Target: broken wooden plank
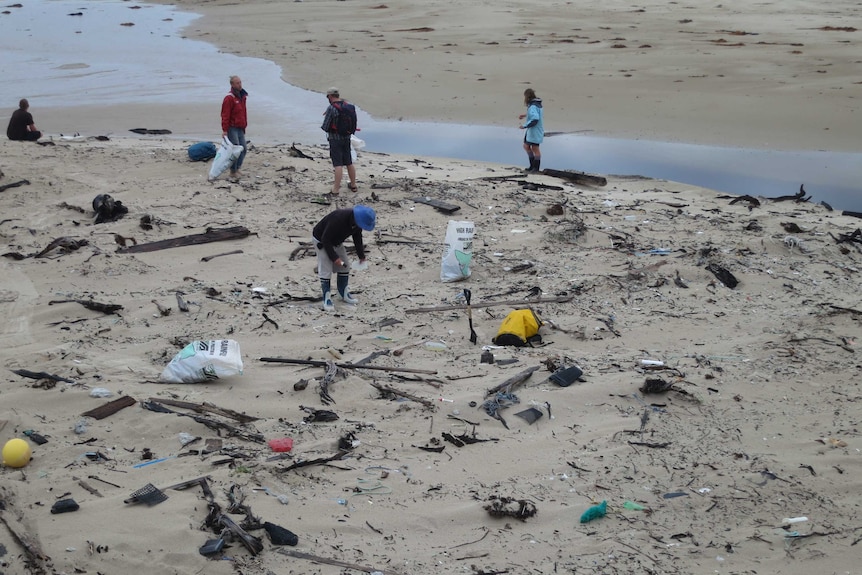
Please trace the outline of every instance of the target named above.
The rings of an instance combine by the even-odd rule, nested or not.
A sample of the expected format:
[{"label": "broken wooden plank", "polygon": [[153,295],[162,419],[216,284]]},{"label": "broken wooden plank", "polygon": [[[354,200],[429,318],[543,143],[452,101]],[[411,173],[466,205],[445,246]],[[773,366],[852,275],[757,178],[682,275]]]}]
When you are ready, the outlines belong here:
[{"label": "broken wooden plank", "polygon": [[235,226],[226,228],[207,228],[205,232],[200,234],[193,234],[185,236],[130,246],[118,249],[116,253],[136,253],[149,252],[178,247],[237,239],[242,239],[250,235],[251,232],[243,226]]},{"label": "broken wooden plank", "polygon": [[605,186],[608,180],[604,177],[573,170],[566,170],[544,169],[539,173],[546,175],[563,179],[576,183],[597,186]]},{"label": "broken wooden plank", "polygon": [[[348,363],[335,363],[336,367],[351,369],[360,369],[377,370],[391,372],[400,372],[424,374],[428,374],[432,375],[437,374],[437,370],[430,370],[410,368],[404,368],[384,366],[379,366],[359,365]],[[263,357],[258,359],[263,362],[282,363],[304,365],[309,365],[319,367],[326,367],[330,362],[319,360],[307,360],[299,359],[277,358]]]},{"label": "broken wooden plank", "polygon": [[228,409],[222,408],[206,402],[200,404],[178,400],[163,398],[158,398],[150,397],[148,401],[176,407],[188,409],[200,413],[212,413],[236,420],[241,423],[249,423],[261,419]]},{"label": "broken wooden plank", "polygon": [[103,419],[112,415],[120,410],[135,404],[136,400],[130,396],[124,396],[117,399],[90,410],[80,415],[83,417],[91,417],[97,420]]},{"label": "broken wooden plank", "polygon": [[425,196],[423,197],[415,197],[410,199],[415,202],[431,206],[444,213],[450,215],[460,210],[460,206],[442,201],[437,199]]},{"label": "broken wooden plank", "polygon": [[[530,305],[542,303],[565,303],[573,299],[573,296],[564,296],[542,297],[531,299],[475,303],[471,304],[471,309],[483,308],[504,305],[518,306],[523,305]],[[466,304],[448,305],[436,306],[425,308],[417,308],[405,310],[405,314],[441,311],[460,310],[468,308]]]}]

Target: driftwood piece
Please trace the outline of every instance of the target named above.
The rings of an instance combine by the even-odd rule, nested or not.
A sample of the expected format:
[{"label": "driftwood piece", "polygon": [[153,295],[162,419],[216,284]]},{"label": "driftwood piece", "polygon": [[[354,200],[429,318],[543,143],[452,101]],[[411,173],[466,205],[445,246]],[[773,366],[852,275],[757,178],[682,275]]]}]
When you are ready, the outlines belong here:
[{"label": "driftwood piece", "polygon": [[234,250],[232,251],[226,252],[203,257],[201,259],[202,262],[208,262],[215,258],[229,255],[242,254],[244,253],[243,250]]},{"label": "driftwood piece", "polygon": [[248,423],[257,421],[261,418],[251,416],[228,409],[218,407],[210,403],[206,402],[200,404],[178,400],[163,398],[155,398],[151,397],[147,401],[156,402],[165,405],[187,409],[200,413],[210,413],[220,415],[227,418],[233,419],[240,423]]},{"label": "driftwood piece", "polygon": [[81,414],[82,417],[91,417],[97,420],[104,419],[125,408],[135,404],[136,400],[130,396],[124,396],[117,399],[99,406]]},{"label": "driftwood piece", "polygon": [[0,186],[0,192],[6,191],[8,189],[18,187],[24,185],[29,185],[30,183],[28,180],[24,179],[19,181],[7,184]]},{"label": "driftwood piece", "polygon": [[113,314],[124,309],[122,305],[116,304],[105,304],[89,300],[68,299],[64,300],[50,300],[47,305],[51,305],[63,303],[77,303],[93,311],[98,311],[107,314]]},{"label": "driftwood piece", "polygon": [[172,310],[170,308],[162,306],[157,300],[154,299],[150,301],[156,306],[160,316],[165,317],[170,315]]},{"label": "driftwood piece", "polygon": [[202,476],[197,478],[171,485],[162,489],[162,491],[175,490],[184,490],[199,484],[205,496],[208,500],[212,501],[214,497],[213,493],[208,482],[209,476]]},{"label": "driftwood piece", "polygon": [[375,237],[375,242],[378,244],[395,244],[418,245],[428,244],[430,242],[409,238],[402,236],[398,236],[387,234],[380,234]]},{"label": "driftwood piece", "polygon": [[486,397],[501,391],[508,393],[515,387],[521,384],[531,377],[533,373],[543,367],[540,365],[538,366],[534,366],[523,371],[509,378],[500,384],[486,391]]},{"label": "driftwood piece", "polygon": [[851,308],[843,307],[835,305],[829,305],[830,308],[835,310],[839,312],[843,312],[850,313],[853,315],[857,315],[862,316],[862,310],[859,310]]},{"label": "driftwood piece", "polygon": [[431,206],[438,210],[448,215],[450,215],[461,209],[459,205],[451,204],[434,198],[426,197],[414,197],[409,199],[415,202]]},{"label": "driftwood piece", "polygon": [[729,289],[735,289],[739,282],[737,278],[728,270],[717,264],[713,263],[707,265],[705,269],[710,272]]},{"label": "driftwood piece", "polygon": [[847,210],[843,211],[842,210],[842,215],[847,216],[858,218],[862,218],[862,212],[850,211],[845,211]]},{"label": "driftwood piece", "polygon": [[318,386],[318,392],[322,405],[329,405],[336,402],[329,392],[330,385],[334,383],[336,378],[340,373],[336,364],[331,361],[327,361],[325,374]]},{"label": "driftwood piece", "polygon": [[434,401],[423,398],[407,392],[401,391],[389,386],[372,381],[370,384],[371,385],[383,393],[388,393],[414,401],[423,405],[427,408],[432,410],[436,409],[436,405]]},{"label": "driftwood piece", "polygon": [[23,369],[13,369],[12,372],[20,376],[32,379],[40,380],[45,379],[58,382],[63,382],[73,384],[77,383],[73,380],[45,372],[34,372]]},{"label": "driftwood piece", "polygon": [[[437,374],[437,370],[430,370],[410,368],[404,368],[384,366],[379,366],[359,365],[348,363],[337,363],[336,366],[340,368],[351,369],[362,369],[377,370],[391,372],[399,372],[425,374],[433,375]],[[262,357],[258,360],[265,362],[305,365],[309,365],[319,367],[326,367],[329,362],[321,360],[307,360],[299,359],[277,358]]]},{"label": "driftwood piece", "polygon": [[[531,299],[473,303],[469,306],[474,309],[505,305],[517,306],[544,303],[565,303],[573,299],[573,296],[564,296],[542,297]],[[455,304],[451,305],[436,306],[425,308],[417,308],[405,310],[407,314],[417,313],[441,311],[460,310],[467,309],[467,304]]]},{"label": "driftwood piece", "polygon": [[285,468],[279,470],[280,472],[284,472],[299,468],[315,465],[323,464],[342,459],[346,455],[351,452],[344,450],[342,450],[332,456],[310,460],[305,460],[296,462]]},{"label": "driftwood piece", "polygon": [[175,411],[162,404],[159,400],[151,401],[148,400],[141,403],[142,407],[151,411],[163,413],[170,413],[191,418],[195,421],[217,432],[224,431],[230,435],[235,436],[251,441],[263,444],[266,440],[262,433],[250,432],[217,420],[199,415],[194,415]]},{"label": "driftwood piece", "polygon": [[5,505],[0,505],[0,523],[6,526],[12,537],[23,549],[27,559],[28,572],[32,575],[44,575],[49,572],[45,567],[51,563],[50,557],[45,554],[36,538],[25,530],[25,529],[20,523],[20,519],[14,520],[9,515],[8,511],[5,511]]},{"label": "driftwood piece", "polygon": [[605,186],[608,180],[604,177],[573,170],[566,170],[544,169],[539,173],[546,175],[563,179],[576,183],[597,186]]},{"label": "driftwood piece", "polygon": [[[301,244],[292,251],[288,259],[292,261],[299,257],[303,257],[315,254],[314,245],[310,242],[298,242]],[[345,245],[345,248],[348,254],[352,255],[356,255],[356,248],[352,245]],[[369,251],[366,245],[366,253]]]},{"label": "driftwood piece", "polygon": [[290,549],[279,548],[276,552],[290,557],[304,559],[314,562],[326,564],[343,568],[361,571],[367,573],[379,573],[382,575],[402,575],[394,570],[377,567],[369,567],[310,554]]},{"label": "driftwood piece", "polygon": [[81,247],[89,245],[89,241],[85,239],[76,240],[68,237],[61,237],[53,240],[41,251],[31,256],[35,258],[41,258],[47,256],[52,251],[59,248],[66,253],[80,249]]},{"label": "driftwood piece", "polygon": [[[849,234],[839,233],[839,238],[832,236],[836,243],[849,242],[862,243],[862,228],[858,228],[853,232]],[[862,217],[862,214],[859,215]]]},{"label": "driftwood piece", "polygon": [[798,193],[793,195],[786,195],[768,198],[767,199],[777,202],[784,201],[793,201],[799,203],[806,202],[810,200],[811,196],[805,197],[804,185],[801,185]]},{"label": "driftwood piece", "polygon": [[295,157],[305,159],[309,159],[313,161],[315,160],[313,157],[309,156],[296,147],[295,143],[290,146],[288,153],[291,157]]},{"label": "driftwood piece", "polygon": [[182,312],[188,312],[189,308],[187,304],[182,297],[183,293],[178,290],[175,294],[177,301],[178,309]]},{"label": "driftwood piece", "polygon": [[136,133],[142,135],[167,135],[173,133],[168,129],[157,129],[137,128],[129,129],[130,132]]},{"label": "driftwood piece", "polygon": [[193,234],[170,239],[163,240],[130,246],[118,249],[116,253],[136,253],[149,252],[178,247],[244,238],[250,235],[251,232],[243,226],[235,226],[226,228],[207,228],[205,232],[200,234]]},{"label": "driftwood piece", "polygon": [[284,293],[285,297],[272,301],[266,303],[266,306],[269,307],[291,302],[300,301],[306,301],[313,302],[322,301],[322,296],[294,296],[288,293]]},{"label": "driftwood piece", "polygon": [[247,549],[254,555],[259,554],[263,549],[263,544],[261,539],[250,534],[237,524],[225,513],[220,513],[217,518],[217,522],[227,528],[234,536],[238,538]]},{"label": "driftwood piece", "polygon": [[730,201],[730,206],[740,202],[747,202],[749,205],[749,212],[755,207],[760,207],[760,201],[750,195],[744,195],[736,198]]}]

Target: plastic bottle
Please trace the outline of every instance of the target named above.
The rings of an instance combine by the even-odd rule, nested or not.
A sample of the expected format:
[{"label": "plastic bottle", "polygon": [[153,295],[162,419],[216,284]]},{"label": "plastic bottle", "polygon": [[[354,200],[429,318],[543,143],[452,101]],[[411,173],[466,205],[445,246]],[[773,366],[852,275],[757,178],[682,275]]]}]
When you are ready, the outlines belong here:
[{"label": "plastic bottle", "polygon": [[436,351],[443,351],[447,349],[447,347],[445,343],[437,341],[428,341],[424,343],[424,347],[429,350]]},{"label": "plastic bottle", "polygon": [[782,519],[782,524],[793,524],[797,523],[806,522],[808,521],[808,518],[804,516],[799,516],[801,517],[786,518]]}]

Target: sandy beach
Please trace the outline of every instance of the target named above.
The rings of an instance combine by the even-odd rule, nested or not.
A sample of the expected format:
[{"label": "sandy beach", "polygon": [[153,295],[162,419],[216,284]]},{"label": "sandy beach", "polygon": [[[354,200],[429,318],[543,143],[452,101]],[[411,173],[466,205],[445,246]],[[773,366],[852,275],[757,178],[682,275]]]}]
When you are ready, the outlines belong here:
[{"label": "sandy beach", "polygon": [[[669,181],[615,176],[571,180],[548,174],[525,174],[516,166],[360,151],[357,160],[359,191],[326,199],[332,177],[327,150],[316,142],[251,146],[240,182],[207,181],[208,163],[188,161],[188,140],[85,135],[32,144],[1,140],[0,293],[0,444],[22,439],[33,452],[26,465],[0,467],[0,573],[308,574],[747,573],[856,573],[862,530],[857,520],[862,466],[858,288],[862,254],[859,218],[790,198],[739,197]],[[206,14],[189,32],[236,53],[269,58],[291,70],[290,83],[320,91],[337,82],[346,92],[391,94],[359,101],[374,115],[502,124],[518,116],[523,86],[535,85],[560,129],[755,146],[760,139],[852,150],[857,97],[854,31],[821,29],[845,26],[860,8],[840,2],[824,13],[812,3],[698,8],[675,5],[488,4],[317,2],[183,3]],[[352,272],[351,287],[360,304],[323,312],[310,237],[312,226],[331,210],[360,203],[377,211],[377,229],[365,234],[370,269]],[[164,368],[191,342],[230,339],[241,347],[242,374],[203,383],[159,383]],[[441,282],[441,256],[450,219],[475,226],[469,279]],[[545,322],[533,347],[498,347],[491,342],[509,312],[529,307]],[[101,193],[120,201],[129,212],[115,221],[96,223],[92,202]],[[566,387],[550,379],[556,370],[576,366],[583,374]],[[264,525],[290,530],[297,539],[278,546]],[[268,442],[288,438],[293,450],[276,453]],[[199,549],[221,538],[225,547],[206,556]],[[149,486],[154,505],[132,495]],[[142,109],[129,121],[153,126]],[[76,511],[51,512],[71,498]]]}]

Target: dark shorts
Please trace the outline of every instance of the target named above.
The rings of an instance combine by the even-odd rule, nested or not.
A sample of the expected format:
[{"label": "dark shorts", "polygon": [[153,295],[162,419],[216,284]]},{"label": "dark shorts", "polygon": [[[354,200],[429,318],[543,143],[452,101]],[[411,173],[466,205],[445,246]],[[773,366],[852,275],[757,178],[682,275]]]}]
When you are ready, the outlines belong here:
[{"label": "dark shorts", "polygon": [[329,140],[330,152],[330,157],[332,161],[332,165],[335,167],[352,165],[351,148],[350,138],[344,138],[346,139],[334,140]]},{"label": "dark shorts", "polygon": [[525,134],[524,141],[524,143],[528,145],[535,146],[539,146],[540,144],[528,141]]}]

